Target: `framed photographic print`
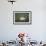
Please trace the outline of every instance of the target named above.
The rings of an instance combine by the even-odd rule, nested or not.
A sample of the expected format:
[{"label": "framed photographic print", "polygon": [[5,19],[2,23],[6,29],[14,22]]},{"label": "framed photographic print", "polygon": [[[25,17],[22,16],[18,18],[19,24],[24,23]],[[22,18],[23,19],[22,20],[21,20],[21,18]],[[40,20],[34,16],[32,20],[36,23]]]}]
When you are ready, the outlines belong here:
[{"label": "framed photographic print", "polygon": [[13,24],[18,25],[27,25],[32,24],[32,12],[30,11],[13,11]]}]

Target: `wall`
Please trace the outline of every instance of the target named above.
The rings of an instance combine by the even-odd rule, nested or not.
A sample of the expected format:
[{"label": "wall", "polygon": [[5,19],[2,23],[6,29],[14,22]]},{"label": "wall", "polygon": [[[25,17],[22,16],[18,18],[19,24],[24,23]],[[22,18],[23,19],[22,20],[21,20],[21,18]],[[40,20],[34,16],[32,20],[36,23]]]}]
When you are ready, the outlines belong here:
[{"label": "wall", "polygon": [[[46,0],[42,1],[44,0],[17,0],[13,5],[9,2],[6,0],[0,0],[0,40],[12,40],[10,39],[15,40],[15,38],[16,38],[18,33],[21,32],[25,32],[31,35],[31,38],[38,41],[42,40],[46,40],[46,36],[45,38],[46,32],[45,34],[46,30],[45,32],[46,28],[45,29],[46,26],[46,21],[45,23],[46,18],[45,14],[46,16],[45,10],[46,12],[44,5],[45,7],[45,5],[44,1]],[[28,11],[28,10],[32,11],[32,25],[13,25],[13,11],[26,11],[24,10]]]}]

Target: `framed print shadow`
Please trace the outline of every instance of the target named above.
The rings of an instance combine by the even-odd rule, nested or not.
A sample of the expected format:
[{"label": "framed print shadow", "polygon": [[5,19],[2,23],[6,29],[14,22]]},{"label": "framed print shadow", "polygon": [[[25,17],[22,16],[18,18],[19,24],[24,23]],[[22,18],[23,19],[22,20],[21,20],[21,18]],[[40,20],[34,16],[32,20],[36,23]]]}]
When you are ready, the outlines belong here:
[{"label": "framed print shadow", "polygon": [[30,11],[13,11],[13,24],[18,25],[27,25],[32,24],[32,12]]}]

